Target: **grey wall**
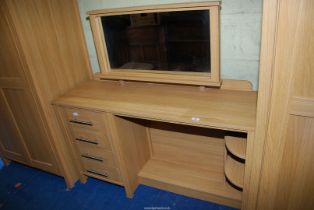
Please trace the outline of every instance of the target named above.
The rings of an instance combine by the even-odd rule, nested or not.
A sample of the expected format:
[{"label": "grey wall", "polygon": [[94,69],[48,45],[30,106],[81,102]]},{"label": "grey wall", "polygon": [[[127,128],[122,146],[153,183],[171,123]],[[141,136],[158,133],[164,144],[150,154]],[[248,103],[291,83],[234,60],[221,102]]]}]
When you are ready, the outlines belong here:
[{"label": "grey wall", "polygon": [[[262,0],[222,0],[221,21],[221,75],[222,79],[238,79],[251,81],[256,90],[258,86],[258,72],[259,62],[260,40],[261,26]],[[97,9],[126,7],[147,5],[151,5],[171,3],[196,2],[204,2],[205,0],[133,0],[77,0],[79,5],[81,17],[84,29],[92,67],[94,72],[99,72],[99,67],[89,22],[86,18],[87,11]]]}]

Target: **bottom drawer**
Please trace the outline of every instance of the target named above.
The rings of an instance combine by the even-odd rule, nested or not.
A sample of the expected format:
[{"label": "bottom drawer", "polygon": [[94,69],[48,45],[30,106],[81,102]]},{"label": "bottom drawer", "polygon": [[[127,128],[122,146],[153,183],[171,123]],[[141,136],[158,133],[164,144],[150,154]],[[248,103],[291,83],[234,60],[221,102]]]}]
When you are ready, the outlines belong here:
[{"label": "bottom drawer", "polygon": [[105,163],[87,158],[81,157],[81,158],[85,171],[91,174],[96,175],[105,179],[114,181],[119,182],[121,181],[120,175],[117,169],[115,168],[108,167]]}]

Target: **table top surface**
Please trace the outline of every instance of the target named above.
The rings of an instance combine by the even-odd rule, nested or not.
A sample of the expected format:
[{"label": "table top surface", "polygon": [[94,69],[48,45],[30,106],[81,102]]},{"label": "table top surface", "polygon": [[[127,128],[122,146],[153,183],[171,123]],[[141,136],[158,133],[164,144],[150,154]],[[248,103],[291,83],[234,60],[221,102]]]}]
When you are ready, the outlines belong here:
[{"label": "table top surface", "polygon": [[144,119],[196,126],[214,128],[233,131],[251,131],[255,129],[256,117],[256,112],[257,92],[253,91],[246,91],[224,90],[212,88],[207,88],[203,91],[198,87],[177,86],[160,84],[127,82],[121,84],[117,82],[107,81],[97,81],[93,80],[81,84],[53,102],[56,105],[76,107],[86,109],[92,109],[98,111],[105,111],[116,115]]}]

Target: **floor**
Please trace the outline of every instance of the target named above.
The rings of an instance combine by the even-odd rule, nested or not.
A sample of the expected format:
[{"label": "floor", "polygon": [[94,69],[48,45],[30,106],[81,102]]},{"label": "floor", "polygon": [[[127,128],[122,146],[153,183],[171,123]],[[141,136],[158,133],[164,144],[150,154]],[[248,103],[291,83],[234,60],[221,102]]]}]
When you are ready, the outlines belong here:
[{"label": "floor", "polygon": [[[38,170],[21,165],[13,162],[7,167],[0,169],[0,210],[18,210],[22,209],[37,210],[98,210],[103,210],[107,209],[114,210],[201,210],[233,210],[231,208],[190,198],[172,193],[140,185],[133,199],[126,198],[122,187],[117,186],[90,178],[86,184],[77,183],[75,188],[67,191],[63,179],[57,176]],[[3,164],[0,160],[0,168]]]}]

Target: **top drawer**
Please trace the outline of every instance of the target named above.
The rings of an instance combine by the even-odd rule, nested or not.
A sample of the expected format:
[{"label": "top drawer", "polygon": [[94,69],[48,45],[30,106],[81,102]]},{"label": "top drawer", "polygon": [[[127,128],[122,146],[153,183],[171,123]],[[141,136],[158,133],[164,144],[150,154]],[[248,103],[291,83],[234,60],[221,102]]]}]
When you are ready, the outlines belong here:
[{"label": "top drawer", "polygon": [[74,108],[66,108],[65,111],[67,119],[70,123],[79,127],[81,127],[91,129],[97,129],[97,130],[101,129],[105,129],[105,116],[100,112],[95,112],[87,110],[80,109]]}]

